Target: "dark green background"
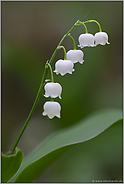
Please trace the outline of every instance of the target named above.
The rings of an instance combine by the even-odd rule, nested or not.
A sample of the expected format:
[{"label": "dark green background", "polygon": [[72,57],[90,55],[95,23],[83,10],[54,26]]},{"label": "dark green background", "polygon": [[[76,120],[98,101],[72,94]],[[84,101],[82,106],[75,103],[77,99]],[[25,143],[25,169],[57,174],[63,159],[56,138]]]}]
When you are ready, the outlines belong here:
[{"label": "dark green background", "polygon": [[[43,73],[45,62],[50,58],[63,35],[70,29],[77,20],[86,21],[84,20],[95,19],[101,24],[102,28],[109,36],[110,45],[99,46],[92,48],[83,48],[85,63],[82,65],[76,62],[74,75],[56,76],[54,73],[54,80],[62,85],[63,89],[62,94],[62,100],[56,99],[62,106],[61,115],[61,119],[55,118],[51,120],[42,116],[43,109],[43,105],[47,99],[43,96],[44,88],[42,90],[39,102],[26,130],[18,146],[22,149],[25,156],[32,150],[52,132],[58,129],[66,127],[76,123],[84,117],[97,110],[104,108],[118,108],[122,109],[122,49],[123,24],[122,20],[123,10],[123,1],[117,1],[59,1],[42,1],[38,2],[1,2],[2,14],[2,30],[2,42],[1,46],[2,50],[2,63],[1,61],[2,74],[2,152],[6,153],[11,150],[29,113],[35,99]],[[64,157],[65,163],[64,167],[68,170],[63,171],[58,169],[56,164],[61,165],[61,159],[53,166],[58,177],[56,182],[61,182],[71,181],[71,177],[78,182],[75,178],[79,178],[79,182],[88,181],[89,176],[85,172],[85,177],[79,173],[81,166],[79,161],[77,161],[78,155],[74,153],[79,149],[81,153],[84,148],[80,145],[74,147],[73,154],[71,151]],[[121,179],[121,155],[122,143],[120,137],[117,144],[120,150],[116,158],[118,165],[114,162],[114,164],[109,163],[110,155],[108,154],[107,162],[113,175],[107,175],[111,179],[117,179],[114,173],[118,173],[111,170],[114,167],[119,170],[118,179]],[[86,161],[89,169],[91,163],[97,163],[102,167],[102,162],[98,161],[96,156],[90,157],[90,161],[87,157],[89,151],[85,150],[86,153],[81,158]],[[78,38],[80,34],[84,33],[84,26],[78,26],[71,32],[78,46]],[[98,26],[94,23],[87,24],[89,33],[95,34],[98,30]],[[67,51],[73,48],[71,38],[67,38],[63,43]],[[52,64],[54,70],[55,63],[59,58],[63,59],[63,51],[59,50]],[[116,138],[110,129],[109,137],[113,136],[113,142],[115,142],[120,134],[119,130]],[[42,178],[42,181],[51,181],[49,172]],[[75,175],[71,170],[72,166],[69,162],[76,163]],[[106,176],[103,169],[98,179]],[[108,142],[107,152],[112,151]],[[72,160],[67,162],[70,153],[72,156]],[[93,167],[90,172],[98,173]],[[47,79],[51,76],[48,72]],[[69,169],[71,175],[67,174]],[[63,175],[59,177],[60,172]],[[94,141],[92,144],[97,145]],[[95,155],[97,155],[97,148]],[[104,144],[104,140],[101,144]]]}]

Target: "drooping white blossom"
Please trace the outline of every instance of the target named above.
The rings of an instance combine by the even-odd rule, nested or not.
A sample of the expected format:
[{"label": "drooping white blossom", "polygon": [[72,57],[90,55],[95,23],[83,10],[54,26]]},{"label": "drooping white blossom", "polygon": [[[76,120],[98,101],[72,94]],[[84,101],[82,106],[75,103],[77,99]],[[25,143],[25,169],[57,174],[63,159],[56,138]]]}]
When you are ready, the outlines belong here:
[{"label": "drooping white blossom", "polygon": [[43,114],[42,112],[43,116],[47,116],[46,115],[51,119],[56,116],[56,117],[60,118],[60,114],[61,108],[60,104],[57,102],[48,101],[46,102],[45,103],[43,107],[44,111]]},{"label": "drooping white blossom", "polygon": [[45,91],[45,95],[43,96],[47,97],[51,96],[49,97],[54,98],[59,97],[61,100],[61,95],[62,89],[61,85],[58,83],[48,82],[44,87]]},{"label": "drooping white blossom", "polygon": [[75,70],[73,69],[74,65],[73,62],[70,60],[63,60],[62,59],[58,60],[55,64],[55,69],[54,71],[56,74],[60,74],[59,73],[63,76],[68,73],[71,74],[73,74],[71,73]]},{"label": "drooping white blossom", "polygon": [[79,39],[79,45],[78,46],[82,48],[85,47],[94,47],[94,36],[93,35],[89,33],[84,33],[86,34],[82,34],[80,35],[78,41]]},{"label": "drooping white blossom", "polygon": [[96,33],[94,37],[95,45],[96,47],[99,43],[100,45],[104,45],[107,44],[105,43],[110,44],[108,41],[108,37],[107,33],[103,32],[99,32],[97,33]]},{"label": "drooping white blossom", "polygon": [[80,50],[69,50],[66,55],[68,60],[70,60],[74,63],[80,62],[79,63],[83,64],[84,60],[83,59],[84,53]]}]

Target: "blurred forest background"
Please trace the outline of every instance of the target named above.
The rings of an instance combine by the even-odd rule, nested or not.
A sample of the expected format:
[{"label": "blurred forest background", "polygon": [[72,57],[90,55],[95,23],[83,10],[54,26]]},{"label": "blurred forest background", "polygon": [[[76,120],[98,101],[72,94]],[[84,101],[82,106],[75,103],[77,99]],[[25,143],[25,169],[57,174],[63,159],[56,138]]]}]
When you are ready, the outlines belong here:
[{"label": "blurred forest background", "polygon": [[[100,109],[107,108],[117,108],[122,109],[122,87],[123,37],[123,24],[122,20],[123,12],[123,2],[121,1],[47,1],[13,2],[1,1],[2,15],[2,29],[2,43],[1,41],[2,55],[1,69],[2,77],[2,103],[1,107],[2,111],[2,152],[6,153],[11,150],[19,134],[30,111],[36,96],[40,83],[43,74],[45,62],[50,58],[63,35],[70,29],[77,20],[84,21],[91,19],[97,20],[102,25],[102,30],[108,33],[110,45],[103,46],[99,45],[93,48],[83,48],[84,56],[84,64],[75,63],[75,72],[71,75],[67,74],[64,76],[54,74],[54,80],[62,85],[63,89],[62,94],[62,101],[58,98],[55,100],[60,103],[62,108],[61,113],[61,119],[55,118],[51,120],[42,116],[43,109],[43,105],[48,99],[44,97],[44,89],[42,88],[40,99],[33,115],[23,136],[18,145],[23,151],[25,156],[35,148],[52,133],[59,129],[71,126],[90,114]],[[90,182],[96,179],[122,179],[122,129],[116,125],[112,125],[108,130],[97,137],[85,143],[74,146],[52,164],[36,181],[39,182]],[[85,32],[84,27],[80,26],[71,31],[78,47],[78,39],[79,35]],[[99,31],[97,24],[93,23],[87,23],[89,33],[94,34]],[[67,37],[63,43],[67,51],[73,48],[72,40]],[[55,63],[59,58],[63,59],[63,50],[59,50],[52,64],[53,70],[55,67]],[[50,78],[49,72],[46,79]]]}]

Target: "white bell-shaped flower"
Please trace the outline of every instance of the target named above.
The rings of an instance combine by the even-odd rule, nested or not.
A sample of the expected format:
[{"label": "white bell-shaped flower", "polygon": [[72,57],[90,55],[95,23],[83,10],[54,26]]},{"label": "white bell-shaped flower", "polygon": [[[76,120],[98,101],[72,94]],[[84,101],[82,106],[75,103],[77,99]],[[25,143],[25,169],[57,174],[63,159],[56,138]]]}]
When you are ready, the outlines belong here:
[{"label": "white bell-shaped flower", "polygon": [[62,89],[61,85],[58,83],[48,82],[50,83],[47,83],[44,87],[45,91],[45,95],[43,96],[47,97],[51,96],[49,97],[54,98],[59,97],[61,100],[61,95]]},{"label": "white bell-shaped flower", "polygon": [[61,107],[59,103],[57,102],[47,101],[46,103],[45,101],[44,107],[43,105],[44,110],[43,114],[42,112],[43,116],[47,116],[46,115],[51,119],[55,116],[59,118],[60,118],[60,113]]},{"label": "white bell-shaped flower", "polygon": [[84,61],[83,59],[84,53],[80,50],[69,50],[66,55],[68,60],[70,60],[74,63],[80,62],[82,65]]},{"label": "white bell-shaped flower", "polygon": [[70,60],[63,60],[62,59],[58,60],[55,64],[55,68],[54,72],[57,74],[59,74],[59,72],[62,76],[66,74],[66,73],[73,74],[71,73],[75,70],[73,69],[74,65],[73,62]]},{"label": "white bell-shaped flower", "polygon": [[95,42],[95,46],[99,44],[104,45],[107,43],[107,44],[111,44],[108,42],[108,37],[107,33],[103,32],[99,32],[95,34],[94,39]]},{"label": "white bell-shaped flower", "polygon": [[89,33],[84,33],[86,34],[81,34],[79,37],[79,44],[81,45],[77,45],[82,48],[87,46],[90,47],[90,46],[93,47],[94,45],[94,36],[93,35]]}]

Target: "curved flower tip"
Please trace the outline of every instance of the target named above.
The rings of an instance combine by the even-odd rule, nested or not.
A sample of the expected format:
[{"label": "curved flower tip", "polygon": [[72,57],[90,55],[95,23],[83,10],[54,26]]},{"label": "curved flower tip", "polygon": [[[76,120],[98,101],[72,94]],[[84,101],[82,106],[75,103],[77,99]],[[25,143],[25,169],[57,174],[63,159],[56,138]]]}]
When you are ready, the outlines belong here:
[{"label": "curved flower tip", "polygon": [[58,83],[48,82],[50,83],[47,83],[44,87],[45,91],[45,95],[43,96],[47,97],[51,96],[49,97],[54,98],[59,97],[61,100],[61,95],[62,89],[61,85]]},{"label": "curved flower tip", "polygon": [[93,35],[89,33],[84,33],[86,34],[82,34],[80,35],[78,41],[79,39],[79,45],[78,46],[82,48],[85,47],[94,47],[95,46],[94,43],[94,36]]},{"label": "curved flower tip", "polygon": [[47,116],[46,115],[51,119],[56,116],[56,117],[60,118],[60,114],[61,108],[60,104],[58,102],[54,102],[48,101],[44,104],[43,109],[44,107],[44,112],[42,114],[43,116]]},{"label": "curved flower tip", "polygon": [[108,41],[108,37],[107,33],[103,32],[99,32],[97,33],[96,33],[94,37],[95,45],[96,47],[99,43],[100,45],[104,45],[107,44],[105,43],[110,44]]},{"label": "curved flower tip", "polygon": [[70,60],[74,63],[80,62],[79,63],[83,64],[84,60],[83,59],[84,53],[80,50],[69,50],[66,55],[68,60]]},{"label": "curved flower tip", "polygon": [[71,74],[73,74],[71,73],[75,70],[73,69],[74,65],[73,62],[70,60],[63,60],[62,59],[58,60],[55,64],[55,69],[54,71],[56,74],[60,74],[59,73],[63,76],[68,73]]}]

